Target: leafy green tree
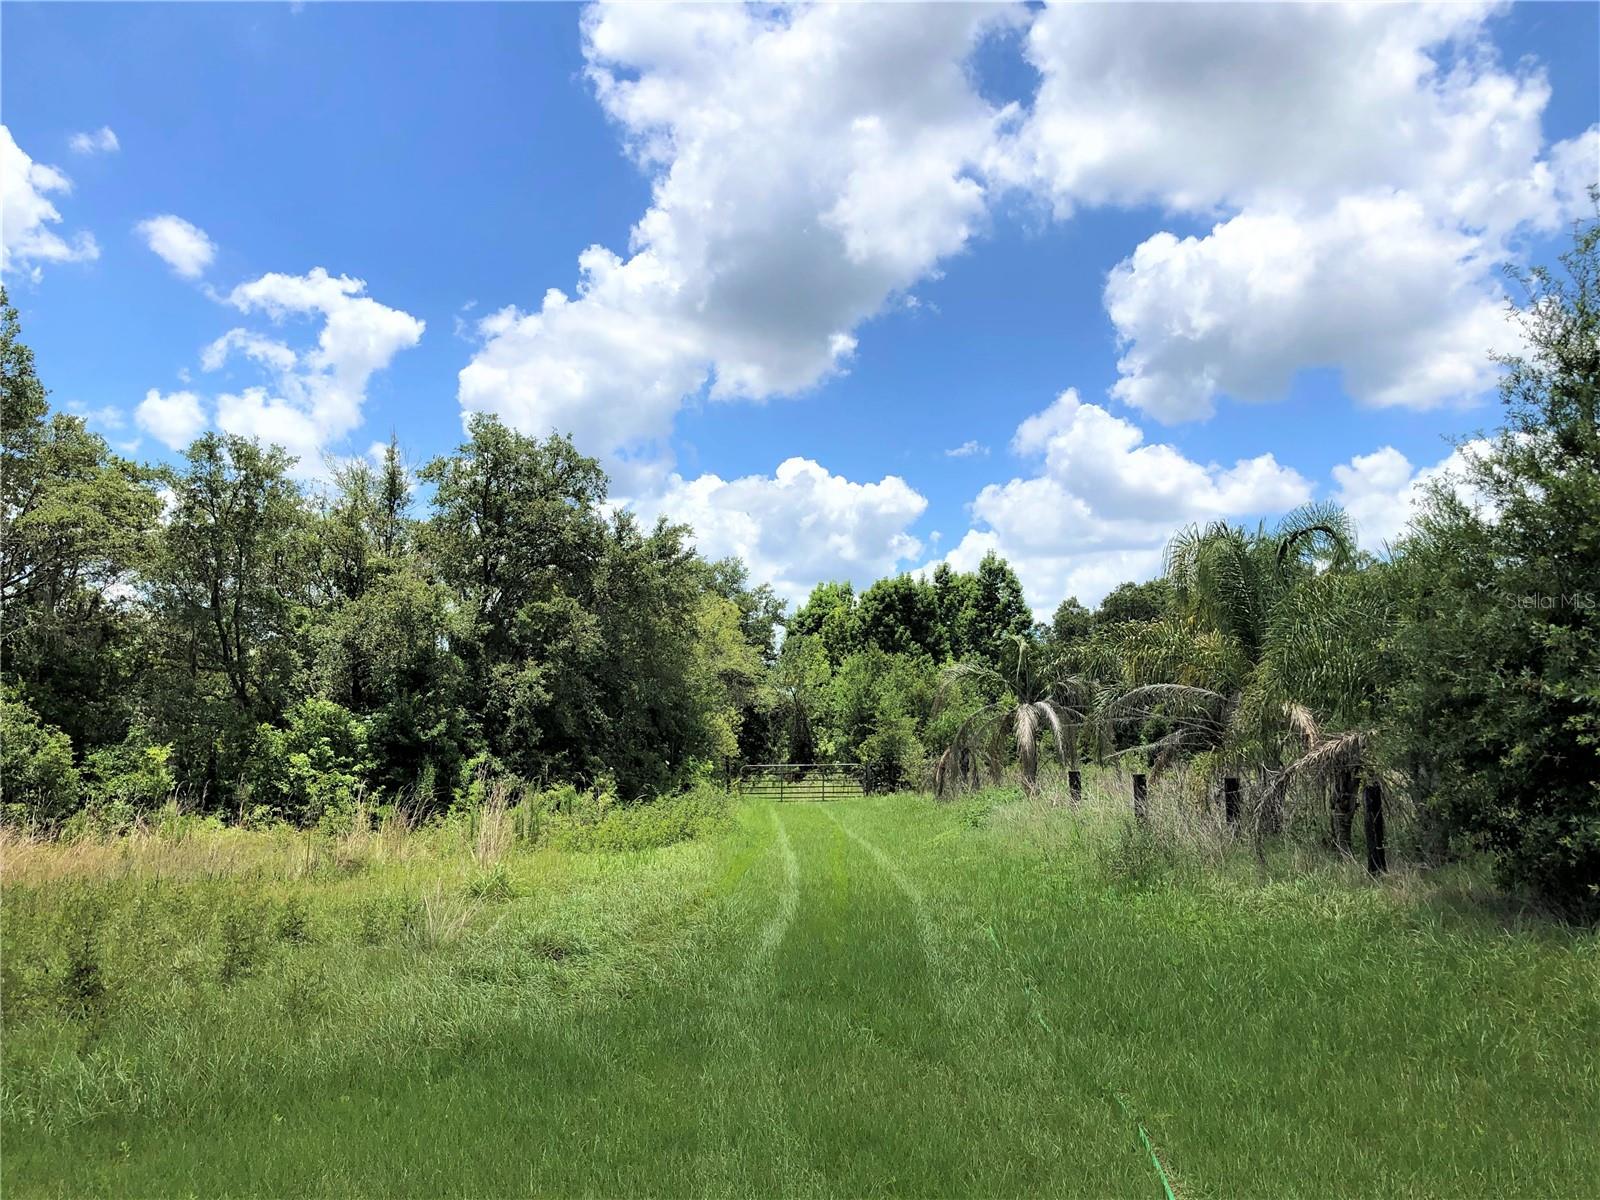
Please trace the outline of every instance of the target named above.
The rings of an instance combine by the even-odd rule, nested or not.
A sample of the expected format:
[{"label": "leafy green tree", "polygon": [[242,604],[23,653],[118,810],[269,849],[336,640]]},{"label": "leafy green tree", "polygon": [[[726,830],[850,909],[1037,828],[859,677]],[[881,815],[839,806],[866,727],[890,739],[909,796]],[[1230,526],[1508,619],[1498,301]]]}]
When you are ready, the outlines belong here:
[{"label": "leafy green tree", "polygon": [[176,744],[180,776],[212,800],[221,800],[257,723],[274,720],[291,706],[303,662],[311,554],[307,514],[299,489],[286,472],[293,461],[281,451],[236,436],[207,433],[188,447],[184,467],[167,475],[173,494],[170,516],[159,537],[150,576],[157,627],[153,633],[151,655],[161,654],[161,670],[146,682],[146,701],[155,719],[157,737]]},{"label": "leafy green tree", "polygon": [[596,698],[586,685],[583,665],[598,654],[601,629],[589,607],[605,547],[606,525],[599,508],[606,496],[606,479],[597,462],[578,453],[567,438],[534,439],[511,430],[491,415],[476,414],[469,423],[469,439],[453,454],[432,459],[418,475],[434,487],[433,514],[421,532],[423,553],[462,611],[461,637],[453,643],[466,675],[466,703],[490,752],[513,770],[530,778],[583,769],[589,760],[583,742],[605,724]]},{"label": "leafy green tree", "polygon": [[283,729],[262,723],[245,764],[243,779],[247,799],[253,810],[268,809],[276,816],[303,824],[321,824],[334,829],[345,828],[365,789],[365,778],[370,766],[366,750],[366,730],[361,720],[337,703],[310,697],[289,710]]},{"label": "leafy green tree", "polygon": [[1125,582],[1106,595],[1093,614],[1093,623],[1097,628],[1136,622],[1147,622],[1161,619],[1171,600],[1171,584],[1164,577],[1141,583]]},{"label": "leafy green tree", "polygon": [[745,729],[746,723],[759,722],[772,707],[772,697],[761,652],[748,638],[739,605],[715,591],[701,595],[695,615],[695,635],[696,667],[694,681],[708,728],[708,750],[717,760],[739,756],[752,739]]},{"label": "leafy green tree", "polygon": [[739,611],[740,628],[745,641],[757,650],[765,664],[769,665],[776,660],[778,645],[777,631],[783,626],[784,603],[768,583],[750,587],[748,567],[737,557],[728,557],[708,564],[709,590],[735,604]]},{"label": "leafy green tree", "polygon": [[861,644],[854,586],[848,582],[824,582],[816,585],[805,603],[788,620],[787,637],[816,639],[826,652],[830,665],[835,668]]},{"label": "leafy green tree", "polygon": [[516,648],[519,622],[525,607],[557,592],[569,596],[580,596],[594,575],[606,529],[599,510],[607,495],[606,477],[596,461],[578,453],[569,439],[557,436],[542,440],[516,433],[490,414],[474,414],[469,423],[469,440],[453,454],[436,458],[421,468],[420,479],[434,486],[433,513],[427,528],[427,556],[471,610],[492,657]]},{"label": "leafy green tree", "polygon": [[364,459],[350,459],[334,467],[332,495],[325,503],[316,525],[318,586],[322,597],[331,602],[360,598],[376,577],[401,559],[409,548],[411,525],[411,487],[396,441],[391,439],[377,468]]},{"label": "leafy green tree", "polygon": [[1054,613],[1048,631],[1048,636],[1057,653],[1061,653],[1089,637],[1094,627],[1094,614],[1074,597],[1069,597],[1060,603]]},{"label": "leafy green tree", "polygon": [[1517,311],[1526,351],[1504,360],[1505,427],[1484,452],[1469,454],[1463,480],[1477,503],[1442,483],[1434,488],[1404,554],[1413,591],[1394,691],[1397,723],[1407,745],[1405,757],[1449,829],[1489,850],[1505,880],[1576,918],[1600,918],[1600,219],[1580,224],[1573,248],[1562,258],[1565,274],[1542,268],[1518,275],[1527,299]]},{"label": "leafy green tree", "polygon": [[[462,762],[477,750],[464,702],[466,681],[463,665],[453,646],[471,634],[447,587],[426,578],[415,561],[388,559],[389,564],[358,597],[329,607],[311,631],[313,671],[319,694],[365,717],[375,787],[391,796],[423,785],[418,781],[449,781],[459,774]],[[443,797],[431,793],[410,797],[424,812]]]},{"label": "leafy green tree", "polygon": [[784,759],[794,762],[814,762],[820,757],[820,741],[826,732],[824,728],[828,686],[833,675],[827,652],[819,635],[795,635],[792,630],[783,645],[771,675]]},{"label": "leafy green tree", "polygon": [[103,439],[87,430],[81,418],[48,412],[47,393],[35,371],[32,351],[21,340],[17,314],[0,288],[0,611],[0,672],[27,684],[31,699],[45,721],[63,728],[80,748],[120,740],[130,717],[126,701],[139,666],[134,650],[135,622],[132,606],[136,570],[144,564],[160,505],[147,472],[112,454]]},{"label": "leafy green tree", "polygon": [[1031,639],[1033,620],[1019,580],[1005,560],[992,551],[984,555],[975,576],[970,609],[965,618],[966,627],[961,638],[969,651],[1000,671],[1010,670],[1016,653],[1015,642],[1017,638]]},{"label": "leafy green tree", "polygon": [[173,746],[151,742],[144,730],[133,729],[120,744],[101,748],[87,757],[89,805],[114,814],[113,825],[126,824],[136,813],[152,811],[174,796],[178,782],[171,763]]},{"label": "leafy green tree", "polygon": [[[714,760],[719,752],[719,717],[726,714],[722,697],[704,687],[708,648],[700,644],[702,605],[706,597],[703,564],[694,556],[688,527],[660,520],[647,534],[630,513],[623,512],[612,520],[593,604],[600,635],[587,687],[595,702],[593,734],[582,734],[570,757],[588,754],[587,773],[607,770],[616,777],[619,794],[627,798],[663,791],[686,781],[697,763]],[[731,688],[757,665],[755,658],[736,660],[723,656],[713,664],[721,684]]]},{"label": "leafy green tree", "polygon": [[960,660],[970,655],[974,648],[969,642],[975,598],[976,578],[970,574],[957,572],[945,561],[935,567],[931,581],[935,605],[947,655],[951,659]]},{"label": "leafy green tree", "polygon": [[856,609],[856,626],[861,643],[889,654],[925,655],[940,661],[948,654],[948,646],[933,587],[903,573],[877,581],[862,594]]}]

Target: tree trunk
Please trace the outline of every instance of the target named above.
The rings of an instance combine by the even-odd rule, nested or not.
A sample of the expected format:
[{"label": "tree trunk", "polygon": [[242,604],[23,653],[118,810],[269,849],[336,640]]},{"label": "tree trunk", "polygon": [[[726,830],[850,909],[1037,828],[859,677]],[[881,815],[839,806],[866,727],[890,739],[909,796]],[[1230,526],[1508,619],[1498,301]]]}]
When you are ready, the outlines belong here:
[{"label": "tree trunk", "polygon": [[1331,831],[1334,850],[1341,855],[1351,854],[1353,821],[1357,804],[1357,775],[1352,769],[1345,769],[1339,773],[1335,784],[1331,807]]}]

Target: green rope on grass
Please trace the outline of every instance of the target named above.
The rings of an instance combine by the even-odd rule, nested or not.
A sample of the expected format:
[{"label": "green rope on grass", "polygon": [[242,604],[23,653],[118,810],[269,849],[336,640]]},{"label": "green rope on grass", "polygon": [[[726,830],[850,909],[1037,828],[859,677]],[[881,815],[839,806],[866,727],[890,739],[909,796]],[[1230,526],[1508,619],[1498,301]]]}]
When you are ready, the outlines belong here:
[{"label": "green rope on grass", "polygon": [[1108,1092],[1127,1118],[1135,1123],[1140,1140],[1157,1172],[1164,1190],[1165,1200],[1175,1200],[1175,1196],[1163,1166],[1155,1152],[1145,1127],[1134,1116],[1121,1096],[1115,1092]]},{"label": "green rope on grass", "polygon": [[[1165,1200],[1177,1200],[1163,1166],[1154,1150],[1146,1128],[1136,1118],[1120,1094],[1106,1087],[1105,1092],[1112,1098],[1127,1118],[1134,1123],[1140,1140],[1156,1170],[1162,1186]],[[1035,1007],[1032,1011],[1036,1020],[1049,1036],[1054,1037],[1054,1031],[1039,1011]],[[992,926],[987,927],[988,935],[998,951],[1004,951]],[[1031,998],[1033,992],[1030,986],[1028,990]]]}]

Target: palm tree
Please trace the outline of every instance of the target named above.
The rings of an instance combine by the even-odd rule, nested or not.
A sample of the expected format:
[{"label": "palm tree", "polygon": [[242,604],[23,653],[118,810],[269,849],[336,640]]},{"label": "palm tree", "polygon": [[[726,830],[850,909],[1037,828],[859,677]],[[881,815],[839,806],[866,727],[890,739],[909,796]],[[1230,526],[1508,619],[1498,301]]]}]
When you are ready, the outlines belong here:
[{"label": "palm tree", "polygon": [[1002,670],[976,660],[953,664],[943,670],[939,701],[942,707],[963,685],[971,685],[986,699],[958,725],[950,744],[936,765],[936,790],[941,794],[967,777],[967,764],[985,763],[993,780],[998,782],[1008,744],[1014,744],[1026,792],[1036,793],[1041,733],[1049,731],[1064,766],[1077,761],[1078,740],[1091,712],[1095,693],[1091,684],[1062,674],[1058,664],[1044,660],[1041,650],[1026,638],[1012,634]]},{"label": "palm tree", "polygon": [[[1274,770],[1286,752],[1305,740],[1304,727],[1295,725],[1290,705],[1307,699],[1302,686],[1313,674],[1297,670],[1318,656],[1331,664],[1327,642],[1337,637],[1337,625],[1308,626],[1304,620],[1355,562],[1354,530],[1346,514],[1338,506],[1314,503],[1289,514],[1271,531],[1260,525],[1253,531],[1223,522],[1189,528],[1174,536],[1166,551],[1166,576],[1173,588],[1173,611],[1163,620],[1129,631],[1120,653],[1123,689],[1103,707],[1101,719],[1111,725],[1136,723],[1162,731],[1156,740],[1130,750],[1151,754],[1154,766],[1210,750],[1223,761],[1261,763],[1264,776]],[[1261,818],[1272,824],[1282,789],[1271,788]]]},{"label": "palm tree", "polygon": [[1331,837],[1336,850],[1349,852],[1356,777],[1377,740],[1377,707],[1398,603],[1396,567],[1375,561],[1359,570],[1324,573],[1305,580],[1284,598],[1274,613],[1258,674],[1258,689],[1263,706],[1280,710],[1300,745],[1299,756],[1278,775],[1271,790],[1280,801],[1293,782],[1308,780],[1332,786]]}]

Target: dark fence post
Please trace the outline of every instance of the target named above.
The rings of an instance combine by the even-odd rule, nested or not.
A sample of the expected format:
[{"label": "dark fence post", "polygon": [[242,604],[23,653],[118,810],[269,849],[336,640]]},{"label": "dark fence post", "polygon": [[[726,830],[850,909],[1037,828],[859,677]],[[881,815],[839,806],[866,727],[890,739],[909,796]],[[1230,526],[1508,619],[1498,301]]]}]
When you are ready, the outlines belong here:
[{"label": "dark fence post", "polygon": [[732,781],[731,756],[723,756],[724,782],[725,791],[732,792]]},{"label": "dark fence post", "polygon": [[1147,777],[1143,774],[1133,774],[1132,779],[1132,794],[1133,812],[1136,820],[1141,824],[1147,823]]},{"label": "dark fence post", "polygon": [[1332,808],[1332,840],[1336,853],[1347,854],[1351,853],[1351,837],[1354,815],[1357,803],[1358,780],[1354,771],[1346,769],[1340,772],[1335,784],[1335,796]]},{"label": "dark fence post", "polygon": [[1068,777],[1070,802],[1074,809],[1081,807],[1082,799],[1082,779],[1081,772],[1076,770],[1069,770]]},{"label": "dark fence post", "polygon": [[1225,817],[1227,825],[1230,829],[1237,830],[1239,825],[1240,817],[1240,780],[1236,777],[1224,777],[1223,782],[1223,797]]},{"label": "dark fence post", "polygon": [[1384,822],[1382,806],[1382,791],[1380,782],[1373,781],[1366,784],[1364,791],[1364,819],[1367,854],[1367,870],[1375,875],[1386,872],[1386,850],[1384,838]]}]

